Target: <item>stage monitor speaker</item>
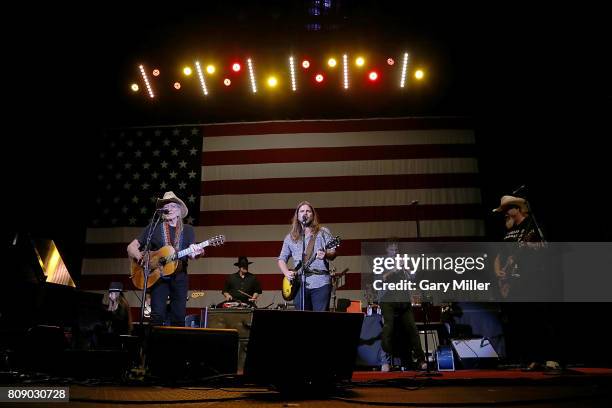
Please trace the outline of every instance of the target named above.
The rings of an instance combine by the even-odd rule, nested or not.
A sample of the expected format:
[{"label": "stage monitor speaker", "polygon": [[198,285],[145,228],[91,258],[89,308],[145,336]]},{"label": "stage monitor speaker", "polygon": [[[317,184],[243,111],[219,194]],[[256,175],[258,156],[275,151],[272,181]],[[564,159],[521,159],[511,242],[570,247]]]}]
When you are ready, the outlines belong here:
[{"label": "stage monitor speaker", "polygon": [[244,374],[247,380],[259,384],[271,384],[286,392],[330,389],[338,381],[351,379],[356,358],[364,314],[358,313],[267,310],[254,310],[252,323],[245,364]]},{"label": "stage monitor speaker", "polygon": [[237,370],[238,348],[238,331],[231,329],[214,329],[162,326],[152,328],[149,338],[147,349],[147,359],[149,371],[152,376],[168,380],[179,380],[186,379],[195,380],[201,378],[223,374],[234,374]]},{"label": "stage monitor speaker", "polygon": [[451,344],[458,358],[462,368],[489,368],[497,366],[499,362],[499,357],[497,353],[490,343],[489,339],[485,337],[486,338],[462,339],[452,339]]}]

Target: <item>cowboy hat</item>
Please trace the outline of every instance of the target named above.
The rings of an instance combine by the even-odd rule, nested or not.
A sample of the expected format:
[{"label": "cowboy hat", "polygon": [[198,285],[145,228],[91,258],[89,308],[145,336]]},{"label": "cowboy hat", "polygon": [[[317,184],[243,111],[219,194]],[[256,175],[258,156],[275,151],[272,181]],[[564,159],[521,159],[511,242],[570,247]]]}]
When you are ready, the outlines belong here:
[{"label": "cowboy hat", "polygon": [[504,212],[509,208],[507,207],[516,206],[520,208],[522,212],[528,212],[528,208],[527,201],[523,198],[506,195],[501,198],[499,207],[492,210],[494,212]]},{"label": "cowboy hat", "polygon": [[248,265],[253,263],[254,262],[249,262],[247,257],[245,256],[240,256],[237,263],[234,263],[234,265],[239,267],[243,266],[244,267],[248,267]]},{"label": "cowboy hat", "polygon": [[111,282],[109,288],[109,292],[122,292],[123,290],[123,284],[120,282]]},{"label": "cowboy hat", "polygon": [[166,204],[172,202],[180,205],[181,209],[181,218],[185,218],[188,213],[188,209],[184,202],[180,199],[171,191],[165,193],[162,199],[158,199],[156,203],[156,208],[158,209],[162,207]]}]

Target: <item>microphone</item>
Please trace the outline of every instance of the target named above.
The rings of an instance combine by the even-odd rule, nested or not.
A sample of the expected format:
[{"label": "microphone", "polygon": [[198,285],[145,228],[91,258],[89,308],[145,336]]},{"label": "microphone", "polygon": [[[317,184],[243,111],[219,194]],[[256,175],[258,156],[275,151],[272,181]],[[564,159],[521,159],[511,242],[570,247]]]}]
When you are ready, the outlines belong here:
[{"label": "microphone", "polygon": [[302,224],[304,224],[304,226],[307,222],[308,218],[306,214],[304,214],[302,218],[302,222],[301,220]]},{"label": "microphone", "polygon": [[524,184],[522,185],[513,191],[512,194],[515,195],[519,192],[525,189],[526,187],[526,185]]},{"label": "microphone", "polygon": [[155,211],[161,214],[168,214],[170,211],[166,209],[160,208]]}]

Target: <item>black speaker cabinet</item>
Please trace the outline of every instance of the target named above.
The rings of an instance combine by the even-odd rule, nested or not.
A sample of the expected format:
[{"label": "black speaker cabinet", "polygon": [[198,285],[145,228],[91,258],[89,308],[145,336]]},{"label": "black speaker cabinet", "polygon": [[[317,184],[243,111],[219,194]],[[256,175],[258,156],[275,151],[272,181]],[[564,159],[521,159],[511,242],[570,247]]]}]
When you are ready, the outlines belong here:
[{"label": "black speaker cabinet", "polygon": [[232,374],[237,372],[238,343],[239,339],[237,330],[232,329],[216,329],[161,326],[152,328],[149,338],[147,349],[147,359],[149,372],[152,376],[172,380],[188,379],[192,380],[222,374]]},{"label": "black speaker cabinet", "polygon": [[201,310],[201,327],[212,328],[237,329],[240,339],[248,339],[251,326],[253,311],[252,309],[235,309],[205,308]]},{"label": "black speaker cabinet", "polygon": [[254,310],[253,317],[244,370],[245,377],[254,383],[274,385],[286,390],[298,389],[304,386],[325,387],[342,380],[348,380],[352,377],[363,320],[363,313],[347,313],[269,310]]}]

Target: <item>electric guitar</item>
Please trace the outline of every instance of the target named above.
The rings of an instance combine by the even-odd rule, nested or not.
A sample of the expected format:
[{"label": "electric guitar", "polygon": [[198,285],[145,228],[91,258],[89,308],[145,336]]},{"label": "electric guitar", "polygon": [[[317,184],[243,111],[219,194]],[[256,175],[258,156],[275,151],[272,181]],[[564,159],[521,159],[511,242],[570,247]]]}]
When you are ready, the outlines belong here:
[{"label": "electric guitar", "polygon": [[[300,285],[300,279],[297,277],[306,271],[307,271],[310,266],[316,259],[316,252],[303,266],[301,261],[291,270],[297,273],[290,279],[286,277],[283,277],[282,290],[282,296],[285,301],[290,301],[294,299],[298,292]],[[339,236],[336,236],[329,241],[325,246],[325,251],[335,248],[339,246],[341,241]]]},{"label": "electric guitar", "polygon": [[500,294],[503,298],[508,298],[512,284],[512,280],[520,278],[520,274],[518,272],[518,264],[514,260],[514,256],[508,256],[505,263],[502,268],[500,259],[496,259],[494,266],[495,273],[498,278],[498,283]]},{"label": "electric guitar", "polygon": [[535,241],[519,241],[517,244],[517,250],[512,254],[506,257],[504,265],[502,266],[501,256],[498,254],[494,263],[494,271],[498,279],[498,285],[501,296],[506,299],[509,296],[512,286],[517,286],[520,284],[521,274],[521,265],[524,267],[524,262],[520,265],[517,261],[517,257],[520,261],[520,253],[518,249],[528,248],[531,250],[538,250],[543,248],[547,245],[543,242]]},{"label": "electric guitar", "polygon": [[[156,251],[150,252],[149,267],[149,274],[147,280],[147,288],[149,288],[159,280],[162,276],[170,276],[176,271],[179,266],[179,259],[194,252],[193,248],[187,248],[177,253],[173,246],[167,245]],[[143,289],[145,280],[145,271],[144,266],[132,259],[131,262],[131,279],[135,287],[139,289]],[[211,238],[196,245],[197,249],[201,249],[210,246],[220,246],[225,242],[225,238],[222,234]]]}]

